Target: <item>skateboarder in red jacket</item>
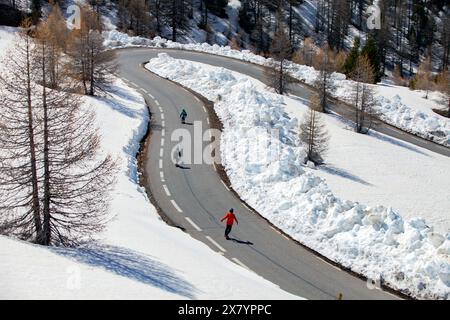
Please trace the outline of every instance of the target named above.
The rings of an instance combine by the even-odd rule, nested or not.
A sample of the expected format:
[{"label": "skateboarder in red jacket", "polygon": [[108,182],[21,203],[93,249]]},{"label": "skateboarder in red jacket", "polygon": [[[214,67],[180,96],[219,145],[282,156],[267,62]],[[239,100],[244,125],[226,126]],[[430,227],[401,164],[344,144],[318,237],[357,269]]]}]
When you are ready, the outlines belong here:
[{"label": "skateboarder in red jacket", "polygon": [[230,241],[229,234],[231,231],[231,230],[235,220],[237,225],[239,223],[234,213],[234,209],[230,209],[230,210],[221,220],[222,223],[225,220],[227,220],[227,225],[225,231],[225,238]]}]

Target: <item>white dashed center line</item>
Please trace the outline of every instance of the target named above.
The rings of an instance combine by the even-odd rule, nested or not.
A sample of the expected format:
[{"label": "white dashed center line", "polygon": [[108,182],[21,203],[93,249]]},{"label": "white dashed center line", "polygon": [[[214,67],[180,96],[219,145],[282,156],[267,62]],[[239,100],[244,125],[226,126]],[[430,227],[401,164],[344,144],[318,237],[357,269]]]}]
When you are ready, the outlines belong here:
[{"label": "white dashed center line", "polygon": [[163,167],[163,161],[161,158],[159,161],[159,168],[162,169]]},{"label": "white dashed center line", "polygon": [[419,142],[423,142],[423,140],[417,137],[413,136],[411,136],[412,139],[418,141]]},{"label": "white dashed center line", "polygon": [[251,271],[249,267],[248,267],[238,259],[236,258],[232,258],[233,261],[242,267],[246,269]]},{"label": "white dashed center line", "polygon": [[160,104],[158,100],[155,100],[156,105],[160,106]]},{"label": "white dashed center line", "polygon": [[269,227],[274,230],[276,233],[281,234],[278,230],[271,226]]},{"label": "white dashed center line", "polygon": [[171,200],[172,205],[176,208],[175,209],[181,213],[183,212],[182,210],[174,200]]},{"label": "white dashed center line", "polygon": [[200,232],[202,231],[200,227],[193,222],[189,217],[185,217],[185,218],[194,228],[195,229]]},{"label": "white dashed center line", "polygon": [[163,137],[161,140],[161,147],[163,147],[165,143],[165,139]]},{"label": "white dashed center line", "polygon": [[222,183],[228,191],[230,191],[229,187],[224,183],[226,182],[221,181]]},{"label": "white dashed center line", "polygon": [[165,118],[164,113],[161,114],[161,119],[164,120]]},{"label": "white dashed center line", "polygon": [[203,108],[205,112],[206,114],[207,112],[207,110],[205,106],[203,106]]},{"label": "white dashed center line", "polygon": [[165,123],[164,119],[161,123],[161,126],[164,127],[165,127]]},{"label": "white dashed center line", "polygon": [[223,252],[226,252],[226,249],[225,249],[221,246],[213,239],[209,236],[206,236],[207,239],[220,250]]},{"label": "white dashed center line", "polygon": [[163,171],[160,171],[160,177],[162,182],[165,182],[164,173]]},{"label": "white dashed center line", "polygon": [[167,186],[168,185],[163,185],[163,188],[165,192],[168,197],[171,197],[171,194]]},{"label": "white dashed center line", "polygon": [[160,150],[160,157],[162,158],[164,154],[164,150],[162,147]]},{"label": "white dashed center line", "polygon": [[162,129],[161,134],[162,137],[166,136],[165,135],[165,129]]}]

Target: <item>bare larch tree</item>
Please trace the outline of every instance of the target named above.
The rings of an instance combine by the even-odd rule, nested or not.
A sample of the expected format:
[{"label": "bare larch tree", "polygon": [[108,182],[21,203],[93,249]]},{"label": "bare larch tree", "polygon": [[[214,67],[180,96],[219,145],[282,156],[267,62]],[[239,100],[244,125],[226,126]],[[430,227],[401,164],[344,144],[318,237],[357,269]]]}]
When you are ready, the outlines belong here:
[{"label": "bare larch tree", "polygon": [[310,107],[303,119],[300,125],[300,140],[306,148],[307,156],[306,161],[310,161],[316,164],[322,164],[324,161],[324,156],[328,148],[329,136],[324,124],[322,121],[320,110],[321,110],[320,97],[316,92],[311,98],[310,103]]},{"label": "bare larch tree", "polygon": [[327,108],[328,99],[330,90],[333,88],[331,79],[331,75],[333,71],[333,62],[331,56],[331,51],[328,45],[329,44],[325,44],[318,54],[315,55],[315,67],[320,71],[314,84],[317,91],[319,95],[320,102],[318,111],[322,112],[326,112]]},{"label": "bare larch tree", "polygon": [[353,91],[354,98],[355,120],[355,131],[359,133],[368,133],[372,125],[372,123],[375,115],[374,104],[375,106],[373,90],[370,85],[374,80],[374,73],[373,68],[369,60],[365,55],[359,56],[351,76],[355,83]]},{"label": "bare larch tree", "polygon": [[94,111],[82,107],[80,97],[73,94],[73,84],[70,78],[60,82],[57,90],[51,88],[49,76],[54,57],[52,51],[53,41],[49,26],[44,22],[33,29],[33,38],[29,36],[30,31],[26,31],[10,55],[15,57],[6,62],[7,70],[0,78],[1,98],[3,102],[0,109],[0,231],[5,234],[16,236],[43,245],[76,245],[93,237],[94,233],[103,229],[108,218],[109,193],[113,185],[116,168],[115,163],[110,156],[100,153],[100,139],[95,124]]},{"label": "bare larch tree", "polygon": [[37,29],[36,38],[35,55],[38,68],[36,73],[38,80],[42,87],[40,99],[42,108],[38,114],[40,121],[42,146],[40,150],[42,162],[41,195],[43,226],[41,245],[75,245],[90,238],[92,234],[101,230],[105,225],[109,199],[108,194],[114,180],[114,171],[115,165],[110,156],[101,157],[98,152],[100,142],[97,130],[94,126],[95,116],[92,110],[85,110],[81,108],[80,98],[72,94],[72,84],[69,79],[59,84],[59,90],[52,90],[47,88],[47,70],[51,63],[53,57],[51,51],[52,43],[48,28],[44,22]]},{"label": "bare larch tree", "polygon": [[35,64],[32,58],[33,43],[30,37],[31,29],[31,20],[27,19],[22,25],[23,29],[14,49],[13,59],[9,58],[4,60],[5,70],[0,76],[1,99],[0,120],[0,229],[3,233],[12,234],[26,240],[38,242],[42,235],[41,211],[38,175],[39,166],[37,155],[37,122],[34,116],[34,109],[38,106],[33,94],[37,91],[34,72]]},{"label": "bare larch tree", "polygon": [[428,99],[429,93],[429,91],[433,89],[433,87],[434,81],[433,83],[432,63],[431,56],[427,56],[424,61],[419,65],[416,77],[417,77],[416,88],[420,89],[425,91],[425,99]]},{"label": "bare larch tree", "polygon": [[78,79],[82,84],[85,94],[93,96],[99,91],[103,91],[110,85],[112,80],[111,76],[116,70],[115,52],[106,50],[103,44],[103,38],[101,33],[102,29],[102,25],[98,20],[95,13],[88,7],[82,7],[81,12],[81,27],[72,31],[69,39],[68,50],[71,60],[66,69],[69,74],[74,78]]},{"label": "bare larch tree", "polygon": [[269,50],[274,62],[265,69],[265,74],[271,87],[275,89],[277,93],[282,94],[287,93],[287,88],[292,79],[289,75],[285,67],[287,61],[292,58],[293,52],[291,44],[283,22],[282,11],[279,9],[277,16],[277,28]]}]

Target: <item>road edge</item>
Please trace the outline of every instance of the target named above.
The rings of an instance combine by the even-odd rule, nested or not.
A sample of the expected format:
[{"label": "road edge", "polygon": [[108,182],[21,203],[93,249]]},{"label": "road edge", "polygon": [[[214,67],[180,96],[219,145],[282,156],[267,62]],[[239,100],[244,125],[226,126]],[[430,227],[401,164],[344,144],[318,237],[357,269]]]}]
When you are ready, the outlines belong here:
[{"label": "road edge", "polygon": [[152,130],[153,114],[150,105],[145,97],[143,96],[149,116],[146,132],[139,142],[139,149],[136,155],[139,177],[139,185],[144,188],[146,194],[150,202],[155,208],[158,214],[163,221],[168,225],[172,227],[180,229],[185,232],[185,228],[176,224],[164,211],[159,205],[152,193],[151,187],[146,187],[151,185],[150,180],[148,176],[145,164],[147,163],[148,159],[147,152],[153,132]]}]

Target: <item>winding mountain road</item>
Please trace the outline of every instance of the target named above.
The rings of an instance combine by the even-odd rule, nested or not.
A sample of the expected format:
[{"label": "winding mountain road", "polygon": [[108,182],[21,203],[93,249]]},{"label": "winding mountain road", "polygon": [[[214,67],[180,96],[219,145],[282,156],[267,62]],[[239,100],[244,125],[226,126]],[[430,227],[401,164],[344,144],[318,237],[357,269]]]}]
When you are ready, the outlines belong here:
[{"label": "winding mountain road", "polygon": [[[118,50],[119,73],[122,78],[135,87],[144,95],[152,111],[151,132],[145,153],[144,174],[146,178],[146,187],[160,208],[173,224],[182,228],[194,238],[203,242],[211,248],[236,263],[254,272],[289,292],[308,299],[337,299],[341,293],[344,299],[399,299],[395,296],[379,289],[369,289],[365,281],[329,263],[307,249],[281,234],[264,219],[245,206],[229,189],[221,179],[214,166],[205,164],[190,165],[183,169],[175,167],[172,161],[171,149],[178,143],[171,140],[171,133],[176,129],[182,127],[189,130],[193,136],[194,126],[180,124],[179,115],[183,106],[188,109],[189,121],[202,121],[204,130],[210,126],[210,120],[203,104],[195,95],[175,84],[159,77],[144,69],[141,65],[161,52],[165,52],[176,58],[190,60],[227,68],[260,79],[264,79],[261,67],[228,58],[193,52],[158,49],[141,49]],[[380,131],[445,155],[450,156],[449,149],[402,132],[392,127],[379,125],[383,128]],[[224,225],[219,221],[230,207],[235,208],[240,225],[234,227],[231,235],[234,240],[228,241],[224,238]],[[310,94],[310,89],[296,84],[293,93],[307,100]]]}]

